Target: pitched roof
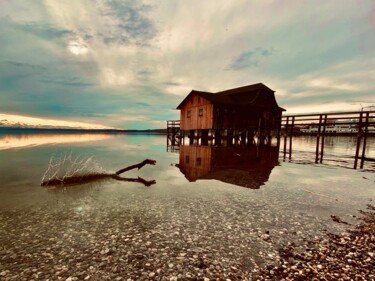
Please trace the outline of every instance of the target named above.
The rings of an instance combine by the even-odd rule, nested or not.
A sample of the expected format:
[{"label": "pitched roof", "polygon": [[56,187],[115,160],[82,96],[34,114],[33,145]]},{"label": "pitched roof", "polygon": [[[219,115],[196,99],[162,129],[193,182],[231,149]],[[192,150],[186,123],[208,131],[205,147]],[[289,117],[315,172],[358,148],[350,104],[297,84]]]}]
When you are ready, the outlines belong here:
[{"label": "pitched roof", "polygon": [[201,96],[206,99],[216,104],[240,105],[245,106],[250,106],[248,105],[263,107],[273,107],[273,108],[285,111],[286,110],[278,106],[276,100],[274,96],[274,91],[261,83],[254,84],[227,90],[214,93],[192,90],[179,105],[176,109],[180,109],[183,105],[190,97],[190,96],[195,94]]},{"label": "pitched roof", "polygon": [[217,94],[224,95],[229,95],[242,93],[255,91],[260,90],[264,90],[273,92],[276,92],[266,86],[262,83],[257,83],[255,84],[249,85],[232,89],[227,90],[223,91],[217,92]]}]

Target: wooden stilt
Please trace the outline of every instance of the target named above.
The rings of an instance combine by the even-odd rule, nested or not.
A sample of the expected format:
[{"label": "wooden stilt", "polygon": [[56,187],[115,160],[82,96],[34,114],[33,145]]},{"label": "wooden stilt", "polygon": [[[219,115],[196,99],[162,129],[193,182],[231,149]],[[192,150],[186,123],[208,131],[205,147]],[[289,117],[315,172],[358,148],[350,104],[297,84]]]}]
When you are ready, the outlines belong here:
[{"label": "wooden stilt", "polygon": [[285,161],[286,155],[287,139],[288,130],[289,128],[288,129],[289,125],[289,117],[287,117],[286,123],[285,125],[284,140],[283,158],[284,162]]},{"label": "wooden stilt", "polygon": [[319,158],[319,154],[320,138],[321,131],[322,119],[322,115],[320,115],[319,118],[319,122],[317,135],[316,144],[316,152],[315,163],[318,163]]},{"label": "wooden stilt", "polygon": [[233,131],[232,129],[228,129],[227,132],[227,145],[229,146],[233,145]]},{"label": "wooden stilt", "polygon": [[194,142],[194,135],[195,131],[194,130],[190,130],[189,133],[189,143],[191,146]]},{"label": "wooden stilt", "polygon": [[292,141],[293,133],[295,118],[293,115],[292,120],[292,122],[290,131],[289,142],[289,160],[291,159],[292,155]]},{"label": "wooden stilt", "polygon": [[360,169],[363,169],[364,165],[365,154],[367,141],[368,132],[369,118],[369,112],[366,113],[365,122],[365,126],[363,142],[362,152],[361,156]]},{"label": "wooden stilt", "polygon": [[325,137],[327,122],[327,115],[325,115],[324,118],[323,128],[322,135],[321,144],[320,159],[320,163],[322,163],[324,154]]},{"label": "wooden stilt", "polygon": [[205,130],[201,130],[201,145],[208,145],[208,131],[206,128]]},{"label": "wooden stilt", "polygon": [[217,129],[216,131],[215,129],[215,145],[220,146],[221,144],[221,130]]},{"label": "wooden stilt", "polygon": [[361,143],[362,131],[362,121],[363,115],[361,111],[359,118],[358,130],[357,139],[356,149],[355,156],[354,165],[354,169],[357,169],[359,154],[360,147]]}]

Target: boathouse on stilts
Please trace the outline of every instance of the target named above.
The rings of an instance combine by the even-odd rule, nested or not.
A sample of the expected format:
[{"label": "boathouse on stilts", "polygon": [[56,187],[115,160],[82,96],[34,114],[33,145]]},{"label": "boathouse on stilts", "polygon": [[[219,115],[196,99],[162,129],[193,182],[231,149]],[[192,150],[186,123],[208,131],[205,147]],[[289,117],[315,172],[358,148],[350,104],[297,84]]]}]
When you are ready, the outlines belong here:
[{"label": "boathouse on stilts", "polygon": [[[168,134],[171,142],[177,144],[183,144],[187,136],[190,144],[195,144],[206,145],[210,144],[219,145],[231,145],[235,144],[252,145],[270,145],[273,136],[280,137],[281,119],[282,113],[286,109],[279,107],[275,98],[275,91],[260,83],[255,84],[214,93],[192,90],[177,107],[180,111],[180,120],[169,121],[168,130]],[[177,123],[180,128],[175,128]]]}]

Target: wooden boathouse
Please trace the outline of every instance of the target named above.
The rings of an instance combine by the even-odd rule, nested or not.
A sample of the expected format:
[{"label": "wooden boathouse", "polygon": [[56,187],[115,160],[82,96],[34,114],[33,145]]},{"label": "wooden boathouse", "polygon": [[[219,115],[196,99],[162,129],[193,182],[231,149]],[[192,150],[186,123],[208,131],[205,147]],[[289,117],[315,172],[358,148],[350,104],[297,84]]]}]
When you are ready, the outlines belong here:
[{"label": "wooden boathouse", "polygon": [[273,135],[279,136],[281,124],[281,120],[282,112],[286,110],[278,106],[275,96],[274,91],[262,83],[258,83],[242,87],[222,91],[215,93],[192,90],[177,107],[180,112],[180,120],[169,121],[168,128],[168,133],[173,138],[177,137],[183,141],[187,135],[190,144],[198,143],[206,146],[210,140],[214,141],[215,145],[219,145],[223,143],[230,145],[234,143],[247,144],[270,144]]}]

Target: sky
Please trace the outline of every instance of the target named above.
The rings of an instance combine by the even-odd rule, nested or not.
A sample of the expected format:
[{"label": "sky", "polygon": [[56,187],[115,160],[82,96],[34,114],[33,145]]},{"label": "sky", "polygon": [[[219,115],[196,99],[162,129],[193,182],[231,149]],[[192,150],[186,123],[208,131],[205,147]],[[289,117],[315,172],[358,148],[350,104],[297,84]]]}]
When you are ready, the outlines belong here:
[{"label": "sky", "polygon": [[52,125],[64,120],[64,126],[84,126],[100,128],[145,129],[166,127],[166,120],[179,118],[179,111],[174,109],[192,89],[214,92],[261,82],[274,90],[278,102],[289,114],[338,111],[357,111],[375,104],[375,0],[321,1],[288,0],[282,1],[264,0],[260,1],[240,0],[79,0],[75,1],[61,0],[0,0],[0,124],[19,119],[19,123],[35,118],[34,123]]}]

